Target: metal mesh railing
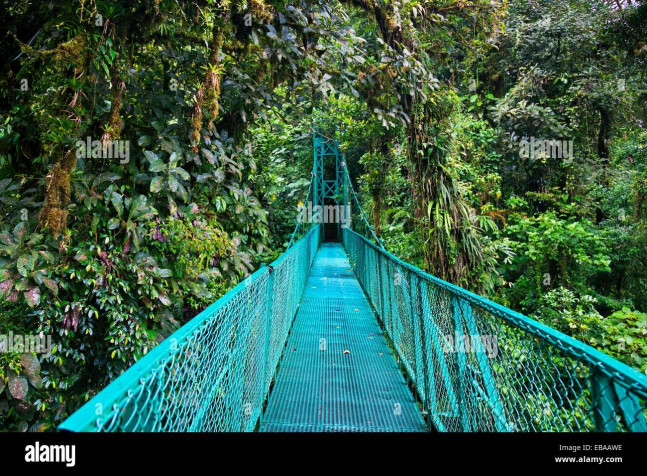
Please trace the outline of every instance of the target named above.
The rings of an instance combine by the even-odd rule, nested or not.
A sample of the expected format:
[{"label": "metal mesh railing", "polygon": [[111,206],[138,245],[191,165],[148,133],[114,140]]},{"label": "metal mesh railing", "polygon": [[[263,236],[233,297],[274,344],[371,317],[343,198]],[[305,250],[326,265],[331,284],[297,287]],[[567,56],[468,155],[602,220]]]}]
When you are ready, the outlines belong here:
[{"label": "metal mesh railing", "polygon": [[354,271],[377,312],[401,362],[415,385],[431,423],[438,431],[647,431],[647,376],[578,341],[509,309],[430,275],[402,261],[354,231],[343,229],[343,241]]},{"label": "metal mesh railing", "polygon": [[72,431],[252,431],[256,427],[305,285],[310,268],[319,244],[319,227],[315,226],[271,265],[260,269],[155,348],[64,422],[58,429]]},{"label": "metal mesh railing", "polygon": [[[340,186],[343,205],[354,203],[352,222],[365,237],[348,228],[340,227],[343,243],[357,277],[377,313],[404,368],[414,384],[430,423],[439,431],[647,431],[647,377],[599,351],[538,322],[428,274],[387,252],[367,221],[352,186],[344,160]],[[147,354],[58,428],[73,431],[253,431],[256,427],[319,244],[321,226],[299,219],[287,251],[270,266],[259,270]]]}]

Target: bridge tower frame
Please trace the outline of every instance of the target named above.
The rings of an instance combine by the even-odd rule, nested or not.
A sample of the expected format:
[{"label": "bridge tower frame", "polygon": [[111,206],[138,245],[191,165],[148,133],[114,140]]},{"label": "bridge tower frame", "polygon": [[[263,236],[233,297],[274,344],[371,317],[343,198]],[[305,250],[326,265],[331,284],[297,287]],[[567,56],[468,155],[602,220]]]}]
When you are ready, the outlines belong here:
[{"label": "bridge tower frame", "polygon": [[[328,138],[316,128],[313,134],[313,151],[314,155],[313,180],[313,211],[317,209],[321,211],[322,224],[325,218],[326,200],[330,199],[334,200],[336,205],[346,205],[346,193],[347,189],[344,156],[340,149],[339,141],[334,138]],[[326,180],[325,175],[325,167],[329,160],[335,160],[335,178],[332,180]],[[338,219],[337,228],[337,236],[341,239],[341,223]],[[325,226],[321,226],[321,240],[325,241]],[[337,214],[342,213],[341,210],[337,210]],[[343,200],[343,204],[339,202]]]}]

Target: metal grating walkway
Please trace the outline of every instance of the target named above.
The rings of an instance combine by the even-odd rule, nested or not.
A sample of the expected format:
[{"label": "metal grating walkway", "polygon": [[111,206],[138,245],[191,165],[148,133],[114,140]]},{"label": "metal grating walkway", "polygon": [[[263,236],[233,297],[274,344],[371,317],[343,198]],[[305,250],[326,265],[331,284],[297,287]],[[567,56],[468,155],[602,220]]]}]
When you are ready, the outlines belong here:
[{"label": "metal grating walkway", "polygon": [[390,431],[413,432],[427,431],[426,426],[365,296],[349,265],[347,257],[340,244],[326,243],[318,251],[284,352],[260,431],[269,432],[303,431],[310,432],[335,431]]}]

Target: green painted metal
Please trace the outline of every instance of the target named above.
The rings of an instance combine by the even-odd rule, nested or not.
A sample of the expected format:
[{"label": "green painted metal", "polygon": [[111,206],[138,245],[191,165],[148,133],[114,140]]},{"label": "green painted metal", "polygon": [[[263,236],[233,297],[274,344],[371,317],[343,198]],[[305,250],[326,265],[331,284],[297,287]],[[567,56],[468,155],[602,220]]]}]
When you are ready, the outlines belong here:
[{"label": "green painted metal", "polygon": [[[430,426],[440,431],[647,431],[647,376],[578,341],[529,318],[426,273],[387,252],[363,212],[337,141],[315,131],[313,176],[306,200],[324,206],[324,199],[333,196],[352,210],[352,228],[338,227],[347,256],[338,245],[324,245],[316,255],[324,229],[300,216],[285,253],[269,266],[261,268],[145,356],[58,427],[70,431],[252,431],[259,427],[264,431],[422,431],[424,423],[388,348],[383,331],[421,400]],[[333,185],[324,180],[324,159],[334,155],[337,169]],[[263,416],[263,406],[269,394],[268,408]],[[274,389],[269,393],[280,361]],[[323,338],[327,349],[320,349]]]},{"label": "green painted metal", "polygon": [[348,260],[341,246],[335,243],[325,243],[319,249],[309,276],[301,305],[298,310],[277,375],[260,431],[267,432],[306,431],[310,432],[393,431],[419,432],[427,430],[426,425],[365,296],[350,268]]},{"label": "green painted metal", "polygon": [[[647,431],[647,376],[593,348],[529,318],[470,292],[432,276],[388,253],[368,222],[353,187],[343,159],[347,193],[342,194],[344,205],[354,204],[354,229],[342,229],[342,239],[356,274],[371,303],[375,308],[396,351],[422,399],[425,410],[438,431]],[[340,147],[334,139],[327,139],[335,147]],[[467,342],[477,345],[458,345]]]},{"label": "green painted metal", "polygon": [[295,227],[288,243],[287,249],[290,249],[295,242],[296,241],[301,238],[309,231],[313,224],[306,221],[306,210],[309,202],[314,201],[313,197],[317,195],[315,169],[313,168],[311,175],[311,179],[306,196],[305,202],[303,202],[303,206],[298,214]]},{"label": "green painted metal", "polygon": [[261,268],[156,347],[59,426],[59,430],[78,431],[253,431],[257,424],[306,282],[319,242],[319,226],[313,226],[310,231],[268,267]]},{"label": "green painted metal", "polygon": [[[647,376],[593,348],[529,318],[428,274],[404,262],[352,230],[344,229],[343,234],[344,245],[356,274],[382,321],[391,323],[384,327],[396,350],[423,400],[423,404],[437,430],[446,431],[647,431]],[[423,292],[422,306],[412,306],[410,283],[418,281]],[[434,337],[422,345],[415,332],[415,324],[432,330]],[[379,275],[386,275],[391,284],[385,296],[380,295]],[[425,362],[433,377],[425,379],[419,361]],[[468,338],[482,346],[459,346]],[[386,300],[391,300],[391,308],[379,305]]]}]

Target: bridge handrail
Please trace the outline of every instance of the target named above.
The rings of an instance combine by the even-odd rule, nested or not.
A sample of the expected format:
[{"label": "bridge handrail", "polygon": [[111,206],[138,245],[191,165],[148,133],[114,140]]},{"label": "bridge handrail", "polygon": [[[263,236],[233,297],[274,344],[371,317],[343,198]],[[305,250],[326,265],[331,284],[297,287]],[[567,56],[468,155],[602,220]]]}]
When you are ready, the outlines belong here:
[{"label": "bridge handrail", "polygon": [[253,431],[260,417],[265,400],[306,282],[307,276],[319,243],[318,224],[269,266],[263,266],[154,348],[61,424],[58,430],[73,431]]},{"label": "bridge handrail", "polygon": [[[437,429],[466,431],[477,430],[549,430],[647,431],[647,376],[592,347],[528,317],[429,274],[400,259],[353,230],[343,229],[344,243],[358,278],[365,289],[417,389]],[[527,360],[515,361],[515,349],[505,349],[507,361],[501,362],[486,358],[476,350],[475,355],[448,356],[447,336],[442,333],[442,329],[458,336],[472,336],[475,331],[498,330],[501,336],[528,351],[534,362],[526,364]],[[515,402],[510,397],[511,380],[518,380],[530,388],[543,389],[532,395],[538,402]],[[547,405],[546,411],[564,414],[547,428],[533,412],[533,405]],[[544,372],[540,363],[546,366],[553,382],[532,380],[533,376],[523,376],[519,370],[511,370],[516,363],[525,371]],[[445,395],[444,406],[456,414],[454,419],[442,415],[437,409],[439,391]],[[470,401],[476,393],[489,411],[470,409]],[[577,405],[567,403],[567,396],[553,395],[557,389],[577,395]],[[516,421],[512,417],[522,405],[529,421]],[[397,286],[395,273],[400,273],[403,284]],[[470,380],[469,391],[458,386]],[[513,376],[504,376],[505,366]],[[567,414],[576,421],[565,422]],[[525,395],[514,395],[522,400]]]}]

